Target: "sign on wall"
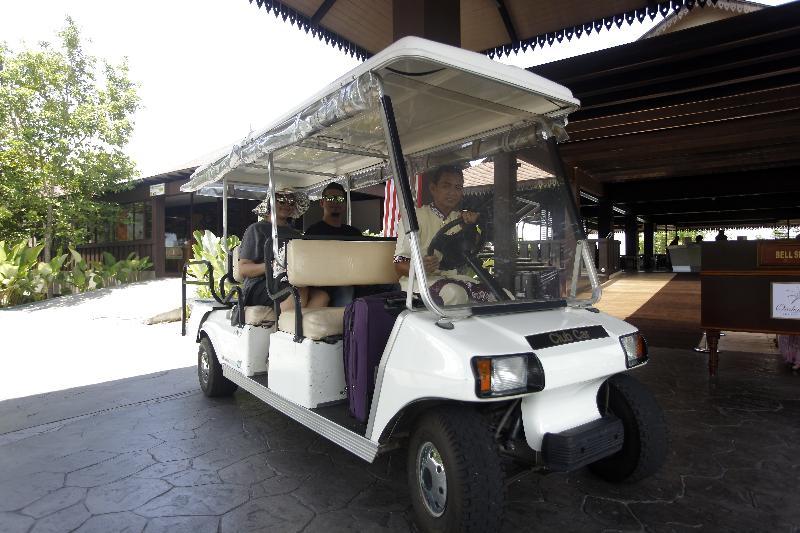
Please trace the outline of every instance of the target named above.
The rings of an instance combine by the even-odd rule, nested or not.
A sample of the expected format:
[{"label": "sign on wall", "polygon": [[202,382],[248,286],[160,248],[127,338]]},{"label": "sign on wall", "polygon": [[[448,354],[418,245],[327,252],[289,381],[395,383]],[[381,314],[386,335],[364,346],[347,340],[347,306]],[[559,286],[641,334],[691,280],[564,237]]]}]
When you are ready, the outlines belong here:
[{"label": "sign on wall", "polygon": [[800,283],[780,282],[773,282],[771,285],[771,318],[780,319],[791,319],[800,320]]},{"label": "sign on wall", "polygon": [[165,193],[165,183],[161,183],[159,184],[155,184],[150,186],[150,197],[164,195]]},{"label": "sign on wall", "polygon": [[790,242],[773,241],[759,243],[759,266],[775,266],[796,267],[800,266],[800,243]]}]

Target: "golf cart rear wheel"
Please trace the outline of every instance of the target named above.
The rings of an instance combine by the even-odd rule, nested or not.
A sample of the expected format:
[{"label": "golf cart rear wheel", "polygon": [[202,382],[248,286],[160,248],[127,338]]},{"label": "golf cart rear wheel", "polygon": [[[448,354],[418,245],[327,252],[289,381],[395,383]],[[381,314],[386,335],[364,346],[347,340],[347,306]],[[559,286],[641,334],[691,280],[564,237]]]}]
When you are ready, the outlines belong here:
[{"label": "golf cart rear wheel", "polygon": [[487,424],[475,411],[469,408],[456,406],[438,409],[422,416],[415,425],[409,442],[407,467],[408,471],[408,482],[417,523],[424,532],[464,532],[497,531],[501,525],[505,489],[503,471],[498,453]]},{"label": "golf cart rear wheel", "polygon": [[[612,482],[636,482],[655,473],[666,460],[668,441],[668,437],[665,419],[662,411],[651,391],[633,377],[625,374],[618,374],[610,378],[604,385],[608,390],[608,410],[622,421],[624,429],[624,440],[622,449],[615,454],[589,465],[589,470],[602,479]],[[600,397],[604,398],[605,390],[601,388]]]},{"label": "golf cart rear wheel", "polygon": [[223,376],[222,368],[217,359],[212,343],[208,337],[203,337],[199,345],[198,356],[198,376],[201,388],[204,394],[209,397],[218,397],[229,396],[235,392],[238,386]]}]

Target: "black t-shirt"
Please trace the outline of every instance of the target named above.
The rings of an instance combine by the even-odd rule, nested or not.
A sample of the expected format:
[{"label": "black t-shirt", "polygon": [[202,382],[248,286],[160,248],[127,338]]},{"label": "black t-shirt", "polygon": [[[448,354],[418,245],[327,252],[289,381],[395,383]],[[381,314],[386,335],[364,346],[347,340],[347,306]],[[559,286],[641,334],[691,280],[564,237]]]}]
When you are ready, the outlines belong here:
[{"label": "black t-shirt", "polygon": [[341,236],[362,236],[362,232],[354,227],[343,223],[339,228],[328,224],[323,220],[322,220],[310,226],[305,232],[306,235]]},{"label": "black t-shirt", "polygon": [[[240,258],[251,260],[255,263],[264,263],[264,248],[266,243],[271,240],[271,224],[265,221],[259,221],[249,226],[244,233],[241,243],[239,254]],[[279,238],[279,242],[285,239],[300,237],[302,234],[293,228],[286,226],[279,226],[277,233]],[[244,279],[244,290],[246,294],[253,285],[265,278],[261,277]]]}]

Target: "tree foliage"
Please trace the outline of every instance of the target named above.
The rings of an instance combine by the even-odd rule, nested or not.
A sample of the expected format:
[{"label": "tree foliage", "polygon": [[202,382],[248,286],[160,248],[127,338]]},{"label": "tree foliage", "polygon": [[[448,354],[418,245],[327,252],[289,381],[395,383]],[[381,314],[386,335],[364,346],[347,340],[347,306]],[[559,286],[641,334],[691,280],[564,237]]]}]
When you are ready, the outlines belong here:
[{"label": "tree foliage", "polygon": [[53,239],[75,244],[84,240],[91,225],[110,215],[109,204],[99,201],[99,196],[126,188],[135,174],[135,165],[123,150],[133,130],[133,116],[139,105],[135,84],[130,80],[126,61],[113,65],[86,53],[82,45],[80,32],[73,20],[67,17],[64,28],[58,33],[58,46],[40,42],[38,47],[14,51],[4,43],[0,43],[0,198],[0,237],[8,239],[37,237],[45,242],[45,261],[49,260]]}]

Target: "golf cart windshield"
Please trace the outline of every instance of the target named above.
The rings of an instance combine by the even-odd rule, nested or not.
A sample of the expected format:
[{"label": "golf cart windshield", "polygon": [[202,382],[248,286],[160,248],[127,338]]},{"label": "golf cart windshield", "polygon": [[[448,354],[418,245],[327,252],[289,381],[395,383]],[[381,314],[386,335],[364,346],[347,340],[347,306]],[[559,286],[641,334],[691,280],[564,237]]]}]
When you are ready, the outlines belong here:
[{"label": "golf cart windshield", "polygon": [[[566,114],[578,106],[567,89],[523,70],[500,64],[474,53],[415,38],[404,38],[327,87],[321,93],[267,129],[250,134],[225,155],[199,168],[182,190],[223,197],[262,198],[286,186],[301,190],[315,199],[330,181],[341,182],[348,191],[392,180],[398,196],[400,227],[397,261],[408,261],[412,279],[400,279],[405,289],[411,282],[429,309],[443,316],[460,316],[504,306],[524,308],[572,304],[580,294],[595,299],[600,295],[591,263],[584,272],[580,267],[582,233],[572,197],[559,165],[555,141],[565,139]],[[438,168],[456,168],[464,177],[455,207],[445,214],[435,206],[433,185]],[[479,213],[476,224],[452,225],[437,238],[430,222],[420,222],[431,213],[430,203],[449,223],[463,208]],[[425,269],[431,255],[439,259],[436,268]]]},{"label": "golf cart windshield", "polygon": [[[418,244],[422,257],[435,257],[436,268],[430,268],[414,281],[415,292],[421,292],[428,285],[431,300],[446,314],[475,313],[511,310],[510,306],[521,309],[547,308],[579,302],[578,298],[591,298],[593,273],[583,268],[583,233],[569,189],[562,175],[553,136],[559,134],[558,124],[528,116],[526,124],[508,131],[486,135],[426,153],[407,158],[408,175],[421,176],[421,191],[417,191]],[[407,236],[400,235],[398,248],[406,249]],[[464,188],[458,189],[462,175]],[[404,290],[409,281],[403,277]]]}]

